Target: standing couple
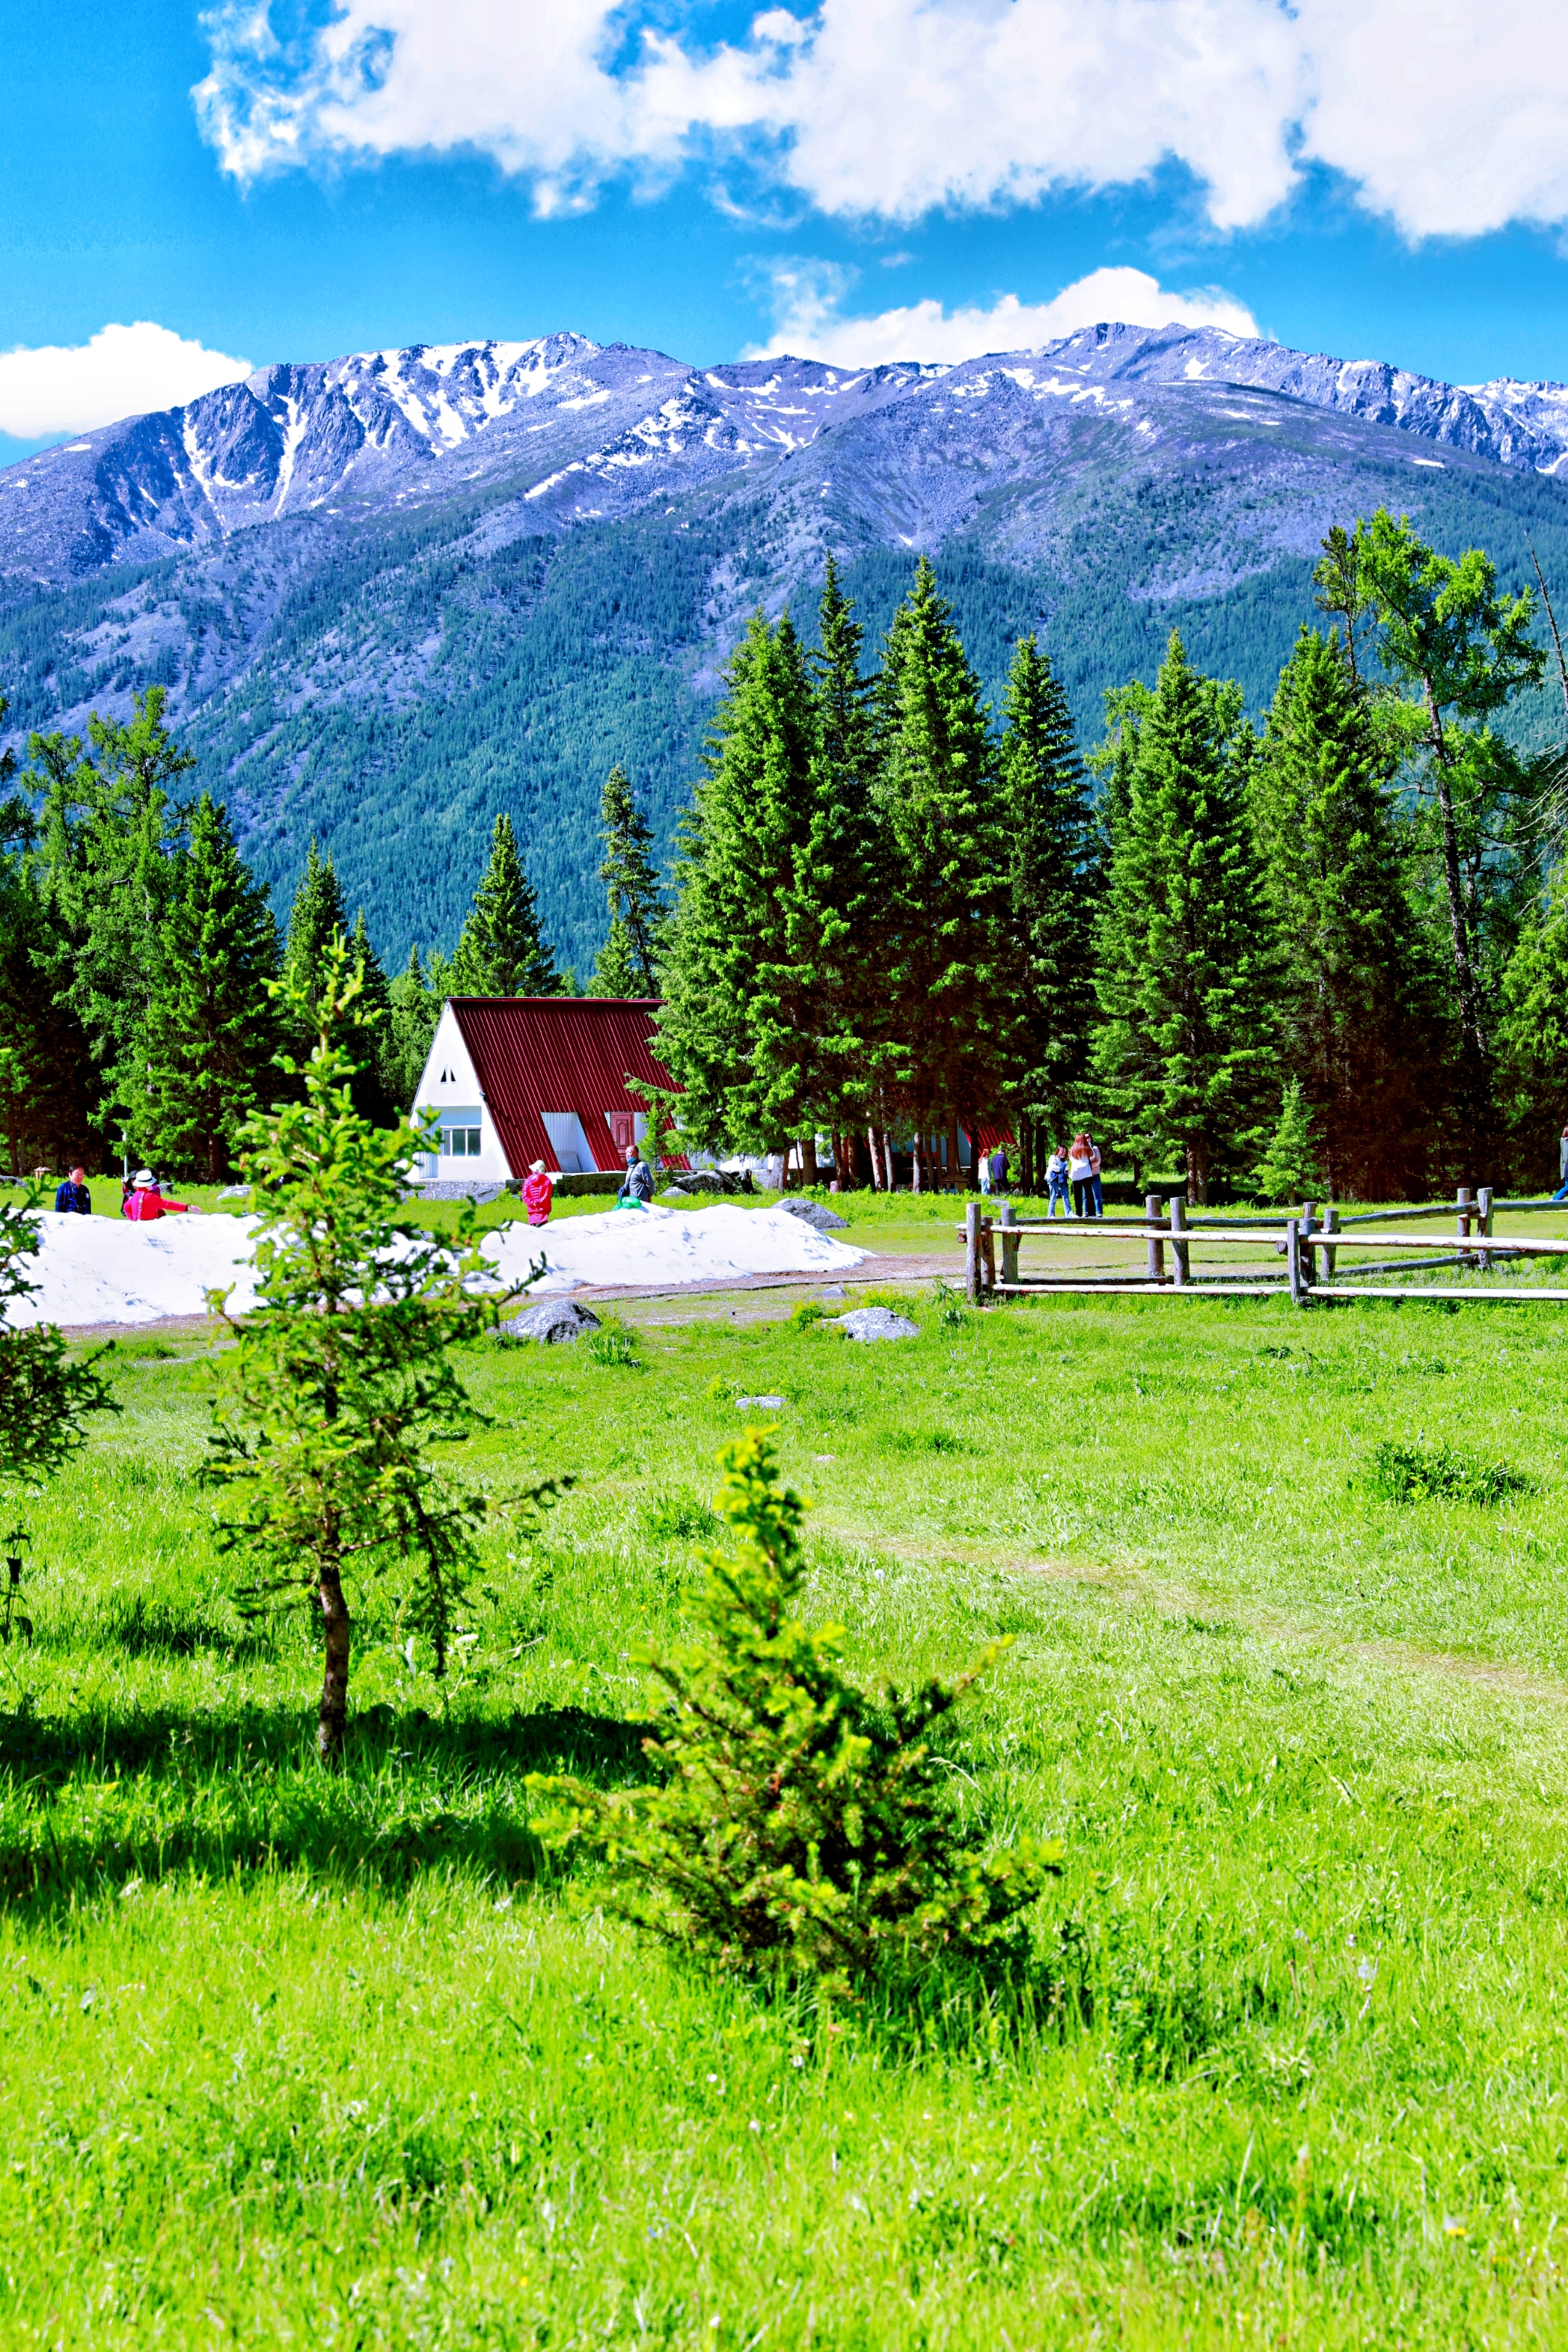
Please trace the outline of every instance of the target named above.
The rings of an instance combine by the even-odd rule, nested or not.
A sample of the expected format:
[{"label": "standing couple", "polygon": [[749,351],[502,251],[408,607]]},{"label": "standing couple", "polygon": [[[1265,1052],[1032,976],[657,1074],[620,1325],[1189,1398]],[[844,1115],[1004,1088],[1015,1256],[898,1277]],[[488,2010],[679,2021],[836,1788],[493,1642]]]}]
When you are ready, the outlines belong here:
[{"label": "standing couple", "polygon": [[1068,1215],[1068,1194],[1070,1186],[1072,1205],[1070,1213],[1079,1217],[1104,1217],[1100,1151],[1086,1131],[1075,1136],[1069,1147],[1056,1146],[1047,1163],[1048,1197],[1047,1215]]}]

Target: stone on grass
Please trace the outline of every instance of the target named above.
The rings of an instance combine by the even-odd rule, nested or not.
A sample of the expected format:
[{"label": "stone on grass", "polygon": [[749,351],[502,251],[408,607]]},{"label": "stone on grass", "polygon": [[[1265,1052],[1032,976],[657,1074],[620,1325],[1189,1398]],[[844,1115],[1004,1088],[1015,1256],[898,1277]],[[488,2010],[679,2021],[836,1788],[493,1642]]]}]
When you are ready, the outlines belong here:
[{"label": "stone on grass", "polygon": [[777,1205],[784,1213],[799,1218],[812,1225],[818,1233],[847,1229],[849,1222],[824,1204],[804,1197],[785,1197]]},{"label": "stone on grass", "polygon": [[900,1339],[918,1336],[919,1327],[911,1320],[884,1307],[871,1307],[857,1310],[828,1322],[824,1328],[838,1329],[849,1339],[861,1342]]},{"label": "stone on grass", "polygon": [[550,1345],[576,1341],[587,1330],[599,1328],[599,1319],[589,1308],[567,1300],[556,1299],[542,1303],[498,1326],[499,1334],[511,1339]]},{"label": "stone on grass", "polygon": [[753,1395],[738,1396],[735,1401],[738,1409],[749,1409],[779,1410],[784,1407],[787,1401],[784,1396],[775,1394],[759,1394]]}]

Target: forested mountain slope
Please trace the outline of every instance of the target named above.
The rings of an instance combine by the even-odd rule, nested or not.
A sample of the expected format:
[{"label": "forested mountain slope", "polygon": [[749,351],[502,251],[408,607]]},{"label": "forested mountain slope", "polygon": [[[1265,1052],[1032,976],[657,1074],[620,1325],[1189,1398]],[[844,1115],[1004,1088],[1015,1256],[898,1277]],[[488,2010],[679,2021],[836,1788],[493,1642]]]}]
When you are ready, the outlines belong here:
[{"label": "forested mountain slope", "polygon": [[[830,547],[874,631],[887,623],[920,551],[931,552],[973,660],[994,691],[1016,634],[1038,626],[1092,735],[1104,688],[1152,671],[1174,624],[1201,667],[1236,676],[1260,707],[1310,600],[1310,565],[1324,529],[1387,503],[1442,548],[1487,545],[1510,585],[1531,579],[1527,537],[1552,580],[1568,580],[1568,390],[1504,383],[1474,391],[1204,331],[1100,327],[1035,352],[853,373],[789,359],[707,368],[574,336],[349,356],[321,366],[275,366],[178,411],[127,421],[0,473],[0,677],[16,728],[79,727],[90,707],[124,710],[134,686],[161,681],[206,784],[227,800],[247,856],[280,894],[292,885],[311,833],[333,848],[351,907],[363,902],[384,955],[454,936],[498,809],[512,814],[560,956],[585,967],[604,929],[594,814],[603,776],[617,759],[648,789],[662,837],[683,804],[723,659],[753,604],[810,606]],[[1544,730],[1552,703],[1522,716]]]}]

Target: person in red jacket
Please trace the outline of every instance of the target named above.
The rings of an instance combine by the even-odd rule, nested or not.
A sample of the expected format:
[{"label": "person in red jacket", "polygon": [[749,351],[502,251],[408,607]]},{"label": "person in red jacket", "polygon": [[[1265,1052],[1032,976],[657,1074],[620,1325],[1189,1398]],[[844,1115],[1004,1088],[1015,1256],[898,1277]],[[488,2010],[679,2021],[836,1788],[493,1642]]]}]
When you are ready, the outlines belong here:
[{"label": "person in red jacket", "polygon": [[552,1181],[542,1160],[531,1163],[530,1173],[521,1186],[521,1195],[527,1213],[527,1219],[531,1227],[543,1226],[550,1218],[552,1202]]},{"label": "person in red jacket", "polygon": [[151,1171],[144,1169],[137,1172],[123,1203],[122,1213],[128,1219],[138,1222],[154,1221],[166,1213],[190,1213],[190,1204],[180,1203],[162,1196],[156,1179]]}]

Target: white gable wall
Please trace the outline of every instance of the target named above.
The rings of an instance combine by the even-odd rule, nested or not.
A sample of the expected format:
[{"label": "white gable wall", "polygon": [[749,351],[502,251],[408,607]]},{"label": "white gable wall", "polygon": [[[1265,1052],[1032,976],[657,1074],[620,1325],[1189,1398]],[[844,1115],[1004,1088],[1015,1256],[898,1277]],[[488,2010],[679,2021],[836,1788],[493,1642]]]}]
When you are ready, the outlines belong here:
[{"label": "white gable wall", "polygon": [[510,1175],[527,1172],[510,1169],[495,1125],[485,1104],[475,1068],[449,1001],[443,1009],[410,1113],[416,1118],[427,1110],[439,1112],[444,1130],[479,1135],[479,1154],[445,1152],[416,1157],[415,1180],[504,1181]]}]

